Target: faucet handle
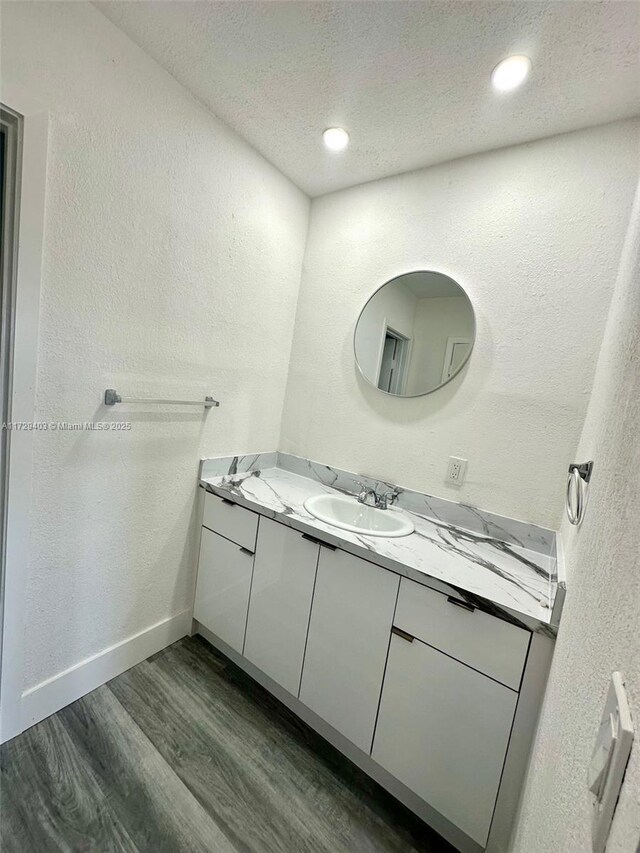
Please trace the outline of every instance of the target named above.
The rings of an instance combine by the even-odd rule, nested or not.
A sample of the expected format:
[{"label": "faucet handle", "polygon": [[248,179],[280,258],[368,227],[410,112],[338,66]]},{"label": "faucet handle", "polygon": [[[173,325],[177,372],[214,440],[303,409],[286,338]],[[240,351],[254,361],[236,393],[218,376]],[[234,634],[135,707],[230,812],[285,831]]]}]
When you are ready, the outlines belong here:
[{"label": "faucet handle", "polygon": [[394,487],[393,489],[385,492],[377,496],[377,505],[379,508],[386,509],[394,504],[401,493],[401,490]]}]

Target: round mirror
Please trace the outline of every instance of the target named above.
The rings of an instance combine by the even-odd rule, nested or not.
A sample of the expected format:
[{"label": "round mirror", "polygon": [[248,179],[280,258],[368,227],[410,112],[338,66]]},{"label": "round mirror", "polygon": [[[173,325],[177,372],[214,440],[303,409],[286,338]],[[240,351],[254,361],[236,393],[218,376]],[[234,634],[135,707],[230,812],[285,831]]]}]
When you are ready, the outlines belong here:
[{"label": "round mirror", "polygon": [[430,271],[417,271],[400,275],[380,287],[369,299],[361,311],[355,330],[354,343],[356,362],[364,378],[380,390],[392,395],[409,397],[423,395],[434,391],[448,382],[459,372],[470,357],[475,337],[475,317],[472,305],[463,288],[446,274]]}]

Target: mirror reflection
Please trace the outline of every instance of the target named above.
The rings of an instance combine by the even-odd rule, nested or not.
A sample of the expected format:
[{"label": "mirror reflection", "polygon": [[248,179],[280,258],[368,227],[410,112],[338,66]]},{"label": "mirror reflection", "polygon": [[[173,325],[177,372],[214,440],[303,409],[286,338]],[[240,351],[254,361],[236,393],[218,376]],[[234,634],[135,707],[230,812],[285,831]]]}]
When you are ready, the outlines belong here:
[{"label": "mirror reflection", "polygon": [[387,282],[374,293],[362,310],[356,326],[354,341],[356,362],[364,378],[380,390],[396,396],[417,396],[430,393],[448,382],[459,372],[469,358],[475,338],[475,319],[472,305],[463,288],[447,275],[432,271],[417,271],[401,275]]}]

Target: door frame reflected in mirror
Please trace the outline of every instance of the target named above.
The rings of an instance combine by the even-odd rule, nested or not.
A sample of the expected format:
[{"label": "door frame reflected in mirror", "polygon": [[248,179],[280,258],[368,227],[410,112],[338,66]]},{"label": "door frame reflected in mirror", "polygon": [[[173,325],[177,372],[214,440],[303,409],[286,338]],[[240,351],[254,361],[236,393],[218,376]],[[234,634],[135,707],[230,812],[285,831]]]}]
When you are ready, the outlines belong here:
[{"label": "door frame reflected in mirror", "polygon": [[[383,329],[380,343],[378,359],[377,380],[376,384],[378,389],[395,396],[402,396],[406,387],[407,375],[407,367],[410,357],[413,339],[404,335],[390,326],[385,318],[383,322]],[[385,366],[385,354],[387,350],[387,339],[396,340],[388,381],[383,376],[383,370]],[[398,344],[401,344],[401,351],[398,355]]]},{"label": "door frame reflected in mirror", "polygon": [[462,367],[470,355],[470,351],[473,346],[473,340],[468,336],[448,336],[446,345],[442,376],[441,380],[442,384],[446,384],[461,368],[452,369],[452,365],[454,361],[455,349],[456,345],[464,344],[469,347],[468,353],[461,363]]}]

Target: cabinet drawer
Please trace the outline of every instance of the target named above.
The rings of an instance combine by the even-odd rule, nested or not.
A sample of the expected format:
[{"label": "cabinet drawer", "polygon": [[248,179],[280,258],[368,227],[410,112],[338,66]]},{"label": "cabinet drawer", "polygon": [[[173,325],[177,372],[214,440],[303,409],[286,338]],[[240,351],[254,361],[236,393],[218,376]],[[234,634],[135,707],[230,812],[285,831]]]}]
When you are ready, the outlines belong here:
[{"label": "cabinet drawer", "polygon": [[394,624],[399,628],[426,643],[498,681],[514,690],[518,690],[530,640],[530,632],[478,610],[469,610],[455,604],[450,599],[464,601],[437,592],[403,577],[401,583]]},{"label": "cabinet drawer", "polygon": [[246,549],[255,552],[258,521],[259,515],[230,501],[228,501],[208,492],[205,495],[203,519],[204,526]]}]

